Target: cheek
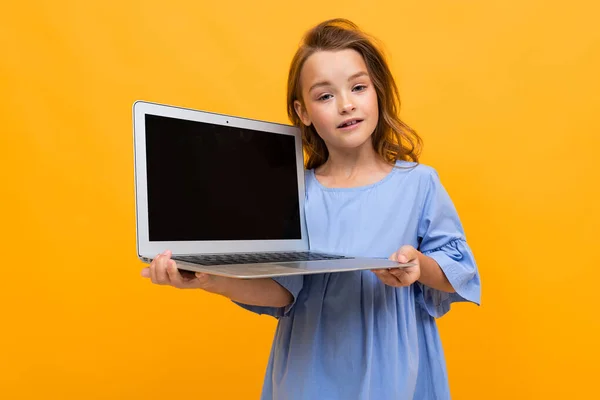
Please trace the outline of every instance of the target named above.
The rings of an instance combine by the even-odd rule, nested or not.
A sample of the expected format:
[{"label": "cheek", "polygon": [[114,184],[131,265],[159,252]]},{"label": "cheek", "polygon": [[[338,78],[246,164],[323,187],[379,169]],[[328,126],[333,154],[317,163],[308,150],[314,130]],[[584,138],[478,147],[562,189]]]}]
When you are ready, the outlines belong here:
[{"label": "cheek", "polygon": [[369,93],[368,100],[368,106],[370,111],[374,113],[378,113],[378,101],[376,92],[374,90]]},{"label": "cheek", "polygon": [[328,123],[329,119],[329,115],[326,111],[325,107],[314,107],[309,114],[311,118],[311,120],[316,127],[322,126]]}]

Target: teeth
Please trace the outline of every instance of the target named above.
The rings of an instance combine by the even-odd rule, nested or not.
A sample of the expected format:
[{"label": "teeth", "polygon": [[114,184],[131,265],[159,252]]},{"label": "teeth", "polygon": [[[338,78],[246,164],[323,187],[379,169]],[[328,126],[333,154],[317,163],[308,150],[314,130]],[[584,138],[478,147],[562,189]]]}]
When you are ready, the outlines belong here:
[{"label": "teeth", "polygon": [[354,121],[351,121],[342,125],[342,126],[346,127],[344,126],[349,126],[354,125],[358,122],[356,120],[352,120]]}]

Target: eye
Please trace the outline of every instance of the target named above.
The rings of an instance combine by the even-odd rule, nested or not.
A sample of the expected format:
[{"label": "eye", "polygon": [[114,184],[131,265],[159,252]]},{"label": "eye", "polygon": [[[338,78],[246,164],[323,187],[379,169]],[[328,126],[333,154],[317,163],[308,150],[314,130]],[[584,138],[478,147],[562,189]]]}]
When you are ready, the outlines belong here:
[{"label": "eye", "polygon": [[353,91],[359,91],[357,92],[363,91],[367,88],[367,87],[368,86],[360,84],[362,85],[356,85],[353,89]]},{"label": "eye", "polygon": [[320,101],[324,101],[327,100],[333,96],[330,94],[326,94],[321,96],[317,99]]}]

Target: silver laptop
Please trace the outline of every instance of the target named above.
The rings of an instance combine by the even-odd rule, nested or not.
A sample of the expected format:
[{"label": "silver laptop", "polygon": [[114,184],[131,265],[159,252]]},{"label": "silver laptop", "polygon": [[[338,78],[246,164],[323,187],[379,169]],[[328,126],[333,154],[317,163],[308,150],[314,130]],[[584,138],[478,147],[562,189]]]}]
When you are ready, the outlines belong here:
[{"label": "silver laptop", "polygon": [[137,100],[133,106],[137,239],[138,258],[147,263],[165,250],[171,250],[180,271],[199,272],[238,278],[258,278],[410,266],[385,259],[356,258],[345,255],[310,252],[304,216],[304,173],[300,131],[291,126],[146,102]]}]

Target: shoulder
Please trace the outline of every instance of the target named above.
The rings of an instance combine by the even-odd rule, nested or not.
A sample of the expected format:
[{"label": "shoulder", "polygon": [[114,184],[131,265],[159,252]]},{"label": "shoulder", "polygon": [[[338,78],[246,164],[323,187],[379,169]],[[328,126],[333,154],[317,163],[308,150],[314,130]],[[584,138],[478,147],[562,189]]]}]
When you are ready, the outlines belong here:
[{"label": "shoulder", "polygon": [[437,170],[433,167],[429,165],[419,163],[404,161],[398,161],[395,166],[394,170],[395,180],[394,186],[404,195],[412,195],[417,203],[425,204],[427,198],[432,196],[439,192],[444,190]]},{"label": "shoulder", "polygon": [[432,166],[420,163],[405,161],[397,161],[394,168],[396,174],[402,175],[411,181],[415,182],[413,181],[424,183],[430,183],[439,180],[439,175],[436,169]]},{"label": "shoulder", "polygon": [[307,196],[308,192],[317,189],[316,183],[316,179],[314,179],[314,170],[312,169],[309,170],[305,169],[304,172],[304,178],[305,192]]},{"label": "shoulder", "polygon": [[304,176],[305,184],[308,184],[310,180],[313,175],[313,171],[312,169],[310,170],[305,169],[304,172]]}]

